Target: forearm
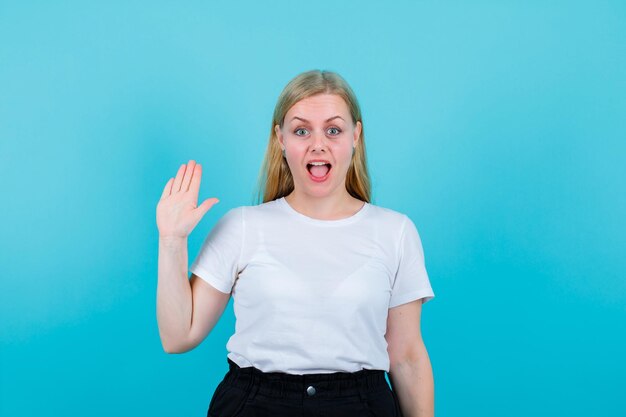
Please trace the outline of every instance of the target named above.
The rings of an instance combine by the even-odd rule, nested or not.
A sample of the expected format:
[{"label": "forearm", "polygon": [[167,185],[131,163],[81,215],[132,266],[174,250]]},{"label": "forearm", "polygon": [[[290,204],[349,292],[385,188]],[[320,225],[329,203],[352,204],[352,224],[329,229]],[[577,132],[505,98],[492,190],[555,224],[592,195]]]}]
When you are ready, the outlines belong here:
[{"label": "forearm", "polygon": [[403,417],[434,417],[434,381],[431,363],[426,349],[423,343],[416,350],[416,354],[409,358],[403,361],[399,361],[390,365],[389,378],[392,385],[392,389],[396,392],[402,413]]},{"label": "forearm", "polygon": [[187,267],[188,258],[187,239],[179,238],[159,238],[158,271],[157,298],[157,319],[160,337],[165,352],[176,352],[184,345],[188,337],[192,318],[192,296]]}]

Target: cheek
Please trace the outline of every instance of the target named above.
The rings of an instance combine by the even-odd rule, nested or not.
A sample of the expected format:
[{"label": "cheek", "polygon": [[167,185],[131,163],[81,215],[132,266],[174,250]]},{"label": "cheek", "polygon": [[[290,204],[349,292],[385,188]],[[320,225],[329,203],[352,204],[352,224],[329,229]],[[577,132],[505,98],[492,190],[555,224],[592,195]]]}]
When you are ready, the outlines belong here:
[{"label": "cheek", "polygon": [[349,162],[352,156],[352,143],[342,143],[340,144],[336,144],[331,148],[334,155],[336,159]]},{"label": "cheek", "polygon": [[303,159],[305,156],[307,152],[307,148],[304,144],[294,142],[290,144],[289,152],[292,157],[294,161]]}]

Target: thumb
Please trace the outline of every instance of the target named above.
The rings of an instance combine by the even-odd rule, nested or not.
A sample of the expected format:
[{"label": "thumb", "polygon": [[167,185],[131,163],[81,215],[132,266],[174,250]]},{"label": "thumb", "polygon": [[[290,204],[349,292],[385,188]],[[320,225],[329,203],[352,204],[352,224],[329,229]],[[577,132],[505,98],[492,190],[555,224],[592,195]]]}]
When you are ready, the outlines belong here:
[{"label": "thumb", "polygon": [[219,199],[215,198],[210,198],[206,200],[199,206],[198,206],[196,210],[200,212],[199,213],[200,217],[204,216],[210,209],[215,204],[219,203]]}]

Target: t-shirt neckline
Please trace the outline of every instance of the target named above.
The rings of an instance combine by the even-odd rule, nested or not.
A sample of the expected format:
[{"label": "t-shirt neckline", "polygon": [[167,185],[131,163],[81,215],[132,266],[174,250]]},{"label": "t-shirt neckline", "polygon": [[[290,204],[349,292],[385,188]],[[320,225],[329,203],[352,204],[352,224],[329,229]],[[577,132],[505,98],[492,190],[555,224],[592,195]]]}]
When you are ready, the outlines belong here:
[{"label": "t-shirt neckline", "polygon": [[340,219],[330,220],[316,219],[303,214],[294,209],[286,200],[284,196],[275,201],[294,217],[311,224],[322,226],[339,226],[354,223],[365,215],[369,209],[370,203],[365,202],[359,211],[348,217]]}]

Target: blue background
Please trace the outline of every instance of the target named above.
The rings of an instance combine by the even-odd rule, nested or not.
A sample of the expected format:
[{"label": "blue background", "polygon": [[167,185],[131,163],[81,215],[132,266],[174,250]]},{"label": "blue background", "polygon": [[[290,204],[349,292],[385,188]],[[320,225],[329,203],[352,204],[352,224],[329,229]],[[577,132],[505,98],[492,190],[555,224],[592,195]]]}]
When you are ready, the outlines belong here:
[{"label": "blue background", "polygon": [[257,176],[268,139],[274,105],[283,86],[298,73],[315,68],[337,71],[350,83],[360,100],[373,185],[373,203],[408,214],[420,231],[435,299],[423,307],[422,330],[434,369],[437,416],[625,416],[626,286],[625,273],[626,5],[622,2],[380,2],[177,2],[119,1],[94,3],[13,1],[0,4],[0,175],[2,183],[0,314],[0,415],[5,416],[64,415],[104,415],[202,416],[227,367],[225,345],[234,328],[232,301],[215,329],[199,347],[183,355],[167,355],[161,348],[156,319],[157,249],[156,206],[165,183],[190,158],[204,164],[200,200],[216,196],[222,201],[205,216],[189,238],[189,264],[216,220],[232,207],[252,204]]}]

